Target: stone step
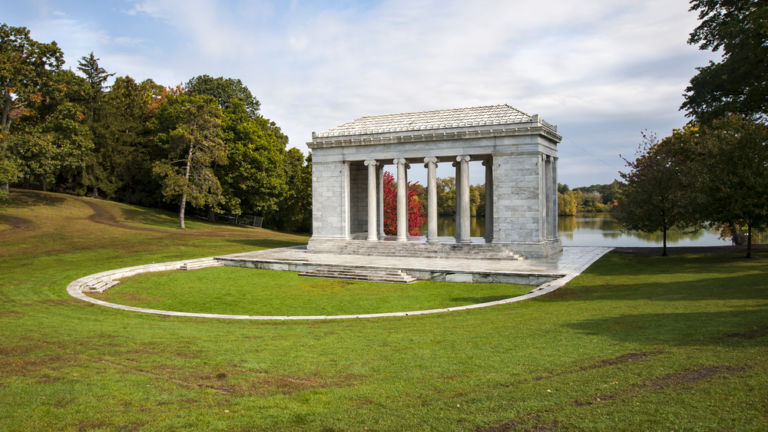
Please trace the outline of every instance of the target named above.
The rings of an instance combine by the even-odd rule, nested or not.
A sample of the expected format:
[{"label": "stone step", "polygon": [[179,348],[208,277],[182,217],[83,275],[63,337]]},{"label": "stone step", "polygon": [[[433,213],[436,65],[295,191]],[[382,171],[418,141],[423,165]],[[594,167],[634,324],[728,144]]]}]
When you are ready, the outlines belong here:
[{"label": "stone step", "polygon": [[333,279],[368,281],[397,283],[412,283],[417,281],[417,279],[397,269],[366,268],[346,266],[322,266],[310,271],[299,273],[299,276],[310,277]]},{"label": "stone step", "polygon": [[100,293],[105,291],[110,288],[120,283],[120,281],[112,280],[108,280],[98,280],[91,282],[86,283],[84,287],[83,286],[83,291],[90,292]]},{"label": "stone step", "polygon": [[211,258],[212,259],[198,260],[200,261],[187,262],[180,265],[179,270],[193,270],[211,267],[223,266],[220,262],[216,260]]}]

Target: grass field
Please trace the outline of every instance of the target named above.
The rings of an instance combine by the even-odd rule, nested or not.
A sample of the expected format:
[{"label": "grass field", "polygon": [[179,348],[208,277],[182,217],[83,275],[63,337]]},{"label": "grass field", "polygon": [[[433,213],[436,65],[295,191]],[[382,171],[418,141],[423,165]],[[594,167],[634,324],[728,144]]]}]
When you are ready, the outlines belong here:
[{"label": "grass field", "polygon": [[[193,223],[187,231],[176,230],[173,215],[115,203],[36,192],[13,191],[11,204],[0,209],[0,430],[234,430],[372,430],[500,431],[523,430],[751,430],[768,431],[768,253],[761,249],[754,260],[742,259],[743,251],[701,254],[672,252],[671,257],[616,253],[607,255],[566,287],[545,297],[514,304],[447,314],[365,320],[302,322],[250,322],[167,317],[132,313],[92,305],[68,297],[64,287],[74,279],[107,269],[303,243],[307,238],[262,230]],[[479,288],[467,283],[468,298]],[[276,281],[290,274],[273,274]]]},{"label": "grass field", "polygon": [[366,314],[444,308],[500,300],[528,293],[533,287],[507,284],[475,284],[470,287],[463,283],[420,281],[410,284],[379,283],[299,277],[295,272],[281,272],[233,267],[218,267],[185,272],[177,271],[144,274],[124,279],[121,284],[101,294],[90,296],[114,303],[156,309],[202,313],[253,315],[325,315]]}]

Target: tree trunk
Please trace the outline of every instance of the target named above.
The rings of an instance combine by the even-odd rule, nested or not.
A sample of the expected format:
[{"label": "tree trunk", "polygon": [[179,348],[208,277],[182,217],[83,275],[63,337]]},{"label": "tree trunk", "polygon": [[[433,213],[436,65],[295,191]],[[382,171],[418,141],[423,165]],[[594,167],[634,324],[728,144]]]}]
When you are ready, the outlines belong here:
[{"label": "tree trunk", "polygon": [[748,225],[748,230],[747,235],[748,233],[747,246],[747,253],[746,258],[751,258],[752,238],[752,224]]},{"label": "tree trunk", "polygon": [[183,190],[182,195],[179,213],[179,225],[181,229],[185,229],[184,217],[187,194],[187,190],[189,179],[191,164],[192,157],[194,145],[190,145],[187,159],[185,169],[185,182],[183,186]]},{"label": "tree trunk", "polygon": [[667,229],[666,225],[663,225],[662,230],[663,228],[663,249],[662,256],[667,256]]},{"label": "tree trunk", "polygon": [[92,197],[95,198],[99,198],[99,193],[98,186],[94,186],[93,189]]},{"label": "tree trunk", "polygon": [[209,207],[208,209],[208,213],[207,218],[209,222],[215,222],[215,213],[212,207]]},{"label": "tree trunk", "polygon": [[185,229],[185,212],[186,196],[186,192],[185,190],[182,194],[179,213],[179,226],[181,229]]}]

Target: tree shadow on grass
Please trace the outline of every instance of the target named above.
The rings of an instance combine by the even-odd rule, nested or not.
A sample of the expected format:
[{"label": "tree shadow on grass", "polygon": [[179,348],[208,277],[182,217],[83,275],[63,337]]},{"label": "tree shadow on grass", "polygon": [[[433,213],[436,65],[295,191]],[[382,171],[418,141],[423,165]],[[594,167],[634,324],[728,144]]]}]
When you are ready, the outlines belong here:
[{"label": "tree shadow on grass", "polygon": [[305,243],[297,241],[276,239],[232,239],[228,242],[235,243],[245,245],[250,247],[259,248],[269,249],[274,248],[289,247],[305,245]]},{"label": "tree shadow on grass", "polygon": [[5,208],[24,208],[33,206],[48,205],[57,205],[62,203],[67,199],[64,197],[54,195],[56,194],[38,191],[17,189],[12,188],[10,192],[10,198],[0,205],[0,209]]},{"label": "tree shadow on grass", "polygon": [[663,282],[653,281],[643,283],[580,285],[564,287],[544,297],[545,300],[560,301],[584,301],[607,300],[633,301],[638,300],[669,301],[733,300],[768,300],[768,274],[728,275],[690,280]]},{"label": "tree shadow on grass", "polygon": [[749,268],[757,268],[762,264],[768,264],[768,258],[761,255],[758,256],[756,252],[764,249],[755,245],[755,257],[751,259],[744,258],[744,249],[736,247],[706,252],[681,254],[677,256],[673,251],[669,256],[665,257],[643,253],[633,253],[611,252],[588,268],[587,273],[599,276],[619,276],[631,274],[633,269],[637,269],[637,272],[646,275],[651,275],[677,273],[696,273],[709,272],[714,269],[717,273],[730,274],[742,272]]},{"label": "tree shadow on grass", "polygon": [[768,308],[714,312],[628,314],[612,317],[579,321],[565,326],[587,335],[607,337],[623,343],[639,343],[655,345],[688,346],[730,346],[765,347],[768,342]]}]

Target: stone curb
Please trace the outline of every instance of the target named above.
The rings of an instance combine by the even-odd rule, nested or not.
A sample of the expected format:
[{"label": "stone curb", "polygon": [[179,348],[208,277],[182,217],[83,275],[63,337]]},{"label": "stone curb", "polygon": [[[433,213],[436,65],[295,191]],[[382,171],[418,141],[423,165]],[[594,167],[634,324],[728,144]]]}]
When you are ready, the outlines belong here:
[{"label": "stone curb", "polygon": [[102,282],[116,282],[121,278],[142,273],[173,270],[184,268],[200,268],[221,266],[213,257],[136,266],[107,271],[83,277],[71,282],[67,287],[67,291],[72,297],[95,304],[125,311],[146,313],[167,316],[247,320],[328,320],[364,318],[399,317],[422,315],[477,309],[527,300],[547,294],[560,288],[577,276],[606,253],[614,248],[603,248],[597,250],[579,266],[560,278],[543,284],[526,294],[506,299],[490,302],[446,308],[412,311],[353,315],[307,316],[270,316],[213,314],[171,311],[143,308],[123,305],[102,301],[88,296],[82,291],[92,284]]}]

